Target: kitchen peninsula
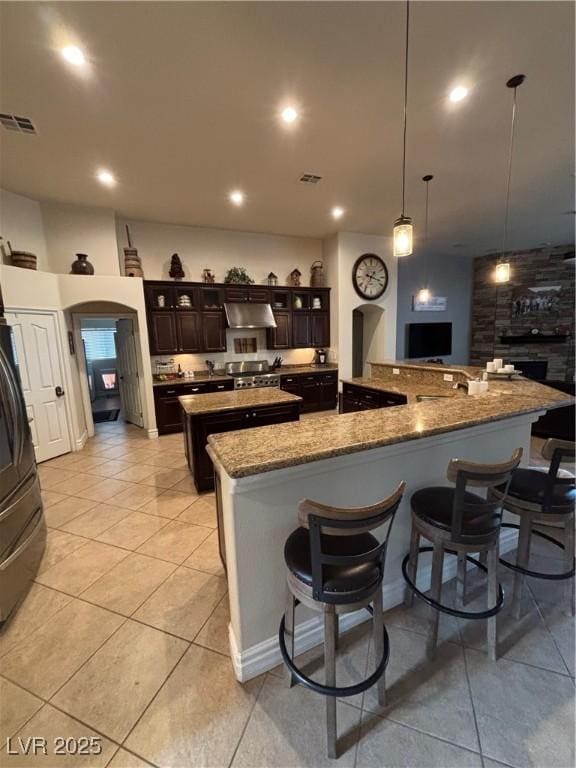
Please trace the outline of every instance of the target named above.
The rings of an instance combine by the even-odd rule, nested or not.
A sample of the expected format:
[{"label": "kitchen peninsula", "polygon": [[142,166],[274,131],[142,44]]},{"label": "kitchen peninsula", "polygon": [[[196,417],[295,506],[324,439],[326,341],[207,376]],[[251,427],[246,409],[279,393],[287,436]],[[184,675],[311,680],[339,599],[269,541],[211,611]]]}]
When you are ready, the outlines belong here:
[{"label": "kitchen peninsula", "polygon": [[[238,433],[213,435],[208,438],[208,450],[219,478],[218,491],[226,553],[231,616],[230,641],[232,659],[237,679],[247,680],[279,663],[280,657],[277,642],[278,623],[283,610],[285,593],[284,542],[297,525],[297,504],[303,497],[340,507],[368,505],[386,496],[404,479],[408,489],[395,521],[389,547],[384,590],[385,609],[402,602],[404,587],[399,564],[407,550],[410,525],[409,497],[416,489],[429,485],[446,485],[446,464],[454,457],[483,462],[504,460],[520,446],[528,463],[531,425],[547,410],[567,405],[572,400],[566,394],[522,378],[490,382],[489,392],[470,396],[464,393],[468,381],[480,375],[479,369],[408,365],[395,363],[372,364],[372,378],[362,380],[363,387],[404,396],[408,404],[374,409]],[[297,614],[299,652],[320,642],[323,632],[316,618],[304,612]],[[366,619],[364,613],[347,615],[341,622],[342,628]],[[502,539],[503,552],[510,540]],[[426,581],[426,568],[420,572]]]}]

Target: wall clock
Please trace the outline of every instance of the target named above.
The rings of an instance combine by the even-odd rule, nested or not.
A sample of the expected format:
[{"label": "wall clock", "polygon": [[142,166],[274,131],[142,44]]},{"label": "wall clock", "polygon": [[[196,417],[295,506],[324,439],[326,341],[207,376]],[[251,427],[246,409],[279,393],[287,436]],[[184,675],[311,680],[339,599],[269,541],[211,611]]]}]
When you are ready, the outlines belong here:
[{"label": "wall clock", "polygon": [[387,267],[382,259],[378,255],[367,253],[360,256],[356,261],[353,267],[352,274],[352,278],[354,289],[361,298],[372,301],[381,297],[385,291],[387,287],[389,279]]}]

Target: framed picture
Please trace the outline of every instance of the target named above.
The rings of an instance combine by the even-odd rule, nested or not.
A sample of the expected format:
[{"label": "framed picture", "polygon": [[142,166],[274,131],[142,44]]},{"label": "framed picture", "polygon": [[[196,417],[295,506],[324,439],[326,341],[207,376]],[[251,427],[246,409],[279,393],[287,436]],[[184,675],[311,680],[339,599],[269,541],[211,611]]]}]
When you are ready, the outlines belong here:
[{"label": "framed picture", "polygon": [[447,297],[437,297],[435,296],[431,297],[426,301],[421,301],[417,296],[413,296],[413,311],[445,311],[447,307]]},{"label": "framed picture", "polygon": [[520,287],[515,290],[512,300],[512,318],[516,320],[527,319],[550,319],[559,314],[560,306],[560,298],[561,286],[555,285],[546,285],[548,286]]}]

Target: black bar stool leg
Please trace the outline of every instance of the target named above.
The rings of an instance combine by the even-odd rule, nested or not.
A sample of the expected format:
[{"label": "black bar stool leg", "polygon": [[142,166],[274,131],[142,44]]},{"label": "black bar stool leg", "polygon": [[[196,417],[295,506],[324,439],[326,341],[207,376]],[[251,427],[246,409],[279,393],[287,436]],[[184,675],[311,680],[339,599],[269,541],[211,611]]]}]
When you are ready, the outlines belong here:
[{"label": "black bar stool leg", "polygon": [[[384,651],[384,634],[383,611],[383,599],[382,588],[380,587],[374,596],[373,601],[373,639],[375,652],[374,655],[375,659],[379,659],[383,657]],[[385,673],[383,673],[377,684],[378,703],[381,707],[385,707],[386,703],[386,692]]]},{"label": "black bar stool leg", "polygon": [[[528,568],[530,553],[531,531],[531,520],[529,516],[522,516],[520,520],[519,535],[518,539],[516,564],[524,568]],[[511,613],[515,619],[521,618],[521,610],[524,582],[525,576],[515,571],[514,578],[512,604]]]},{"label": "black bar stool leg", "polygon": [[[498,590],[499,586],[498,579],[499,547],[499,543],[497,539],[495,546],[488,551],[487,556],[488,579],[487,602],[487,609],[495,605],[498,599]],[[491,661],[496,661],[497,657],[497,614],[487,619],[487,640],[488,656]]]},{"label": "black bar stool leg", "polygon": [[[565,570],[568,571],[572,569],[574,564],[575,548],[575,519],[574,515],[569,515],[565,522],[564,543],[564,560]],[[576,577],[572,576],[567,582],[566,587],[566,593],[568,604],[568,609],[572,616],[575,616],[575,587]]]},{"label": "black bar stool leg", "polygon": [[[288,638],[288,653],[292,662],[294,659],[294,648],[295,626],[295,598],[291,591],[287,589],[287,598],[285,614],[285,633]],[[288,679],[289,687],[293,687],[297,681],[292,673],[288,668]]]},{"label": "black bar stool leg", "polygon": [[[442,580],[444,553],[443,547],[439,544],[435,544],[433,550],[430,597],[437,602],[441,602]],[[436,649],[438,633],[439,619],[439,611],[434,607],[430,605],[430,616],[429,631],[427,643],[427,654],[428,658],[432,658]]]},{"label": "black bar stool leg", "polygon": [[466,589],[467,567],[466,553],[458,553],[457,572],[456,593],[457,601],[457,607],[464,607],[466,603]]},{"label": "black bar stool leg", "polygon": [[[324,638],[325,652],[325,684],[332,687],[336,685],[336,646],[337,624],[338,620],[334,609],[330,610],[326,610],[324,614],[324,630],[325,634]],[[337,722],[336,707],[337,701],[335,696],[326,696],[327,752],[329,758],[337,758]]]},{"label": "black bar stool leg", "polygon": [[[412,524],[410,544],[409,562],[407,568],[409,576],[412,582],[415,583],[418,563],[420,540],[420,535],[414,525]],[[406,607],[412,607],[414,599],[414,592],[407,586],[405,590],[405,598],[404,603]]]}]

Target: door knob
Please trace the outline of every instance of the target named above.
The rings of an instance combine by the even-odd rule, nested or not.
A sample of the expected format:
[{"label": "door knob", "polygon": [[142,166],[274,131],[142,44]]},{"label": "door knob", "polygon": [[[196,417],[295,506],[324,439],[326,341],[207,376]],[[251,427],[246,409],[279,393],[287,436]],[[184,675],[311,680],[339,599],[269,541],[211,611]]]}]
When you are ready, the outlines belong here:
[{"label": "door knob", "polygon": [[55,393],[58,398],[63,397],[65,394],[65,392],[60,385],[55,388]]}]

